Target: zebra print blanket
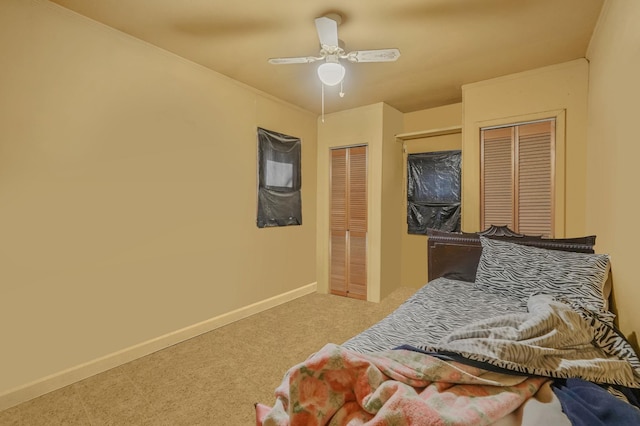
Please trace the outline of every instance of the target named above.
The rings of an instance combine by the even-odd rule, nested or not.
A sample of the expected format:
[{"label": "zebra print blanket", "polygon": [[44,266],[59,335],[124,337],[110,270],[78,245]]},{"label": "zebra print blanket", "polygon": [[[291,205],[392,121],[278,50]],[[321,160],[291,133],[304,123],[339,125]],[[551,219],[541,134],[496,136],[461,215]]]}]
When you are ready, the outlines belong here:
[{"label": "zebra print blanket", "polygon": [[474,322],[456,329],[443,337],[437,345],[432,347],[418,346],[420,350],[458,354],[468,359],[486,363],[518,373],[558,378],[579,378],[597,383],[622,385],[633,388],[640,388],[640,361],[628,343],[614,332],[607,323],[599,321],[578,307],[559,301],[548,295],[540,294],[529,297],[528,312],[504,315]]},{"label": "zebra print blanket", "polygon": [[[363,353],[382,351],[404,346],[410,346],[426,352],[433,351],[457,353],[466,358],[525,374],[539,374],[551,377],[578,377],[601,383],[619,384],[637,389],[640,378],[640,361],[629,344],[607,323],[575,303],[562,303],[547,296],[537,295],[532,297],[527,306],[522,306],[518,298],[488,292],[474,288],[473,284],[439,277],[420,289],[391,314],[378,323],[344,343],[344,348]],[[614,372],[613,378],[606,378],[608,373],[597,372],[599,368],[616,371],[619,365],[624,372]],[[562,335],[558,334],[554,327],[564,330]],[[523,349],[530,342],[533,348]],[[511,360],[503,360],[511,354]],[[581,362],[578,353],[584,358]],[[565,355],[570,358],[563,361]]]},{"label": "zebra print blanket", "polygon": [[474,321],[511,313],[526,312],[526,307],[521,304],[519,299],[497,294],[474,288],[472,283],[442,278],[437,278],[421,288],[393,312],[378,323],[342,344],[345,348],[363,353],[388,350],[404,345],[416,347],[435,345],[448,333],[458,327],[466,325]]}]

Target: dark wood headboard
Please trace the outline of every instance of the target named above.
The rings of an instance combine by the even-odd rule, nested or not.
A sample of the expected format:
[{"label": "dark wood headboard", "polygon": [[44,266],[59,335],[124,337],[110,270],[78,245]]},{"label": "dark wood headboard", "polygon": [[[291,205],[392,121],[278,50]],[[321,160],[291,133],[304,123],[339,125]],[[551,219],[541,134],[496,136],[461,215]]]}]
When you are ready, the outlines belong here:
[{"label": "dark wood headboard", "polygon": [[431,229],[427,229],[428,241],[428,281],[439,277],[443,277],[470,282],[474,282],[477,268],[482,249],[480,240],[480,236],[484,236],[511,242],[548,249],[586,253],[594,253],[595,236],[563,239],[548,239],[537,236],[531,236],[515,233],[505,226],[492,226],[486,230],[478,233],[450,233]]}]

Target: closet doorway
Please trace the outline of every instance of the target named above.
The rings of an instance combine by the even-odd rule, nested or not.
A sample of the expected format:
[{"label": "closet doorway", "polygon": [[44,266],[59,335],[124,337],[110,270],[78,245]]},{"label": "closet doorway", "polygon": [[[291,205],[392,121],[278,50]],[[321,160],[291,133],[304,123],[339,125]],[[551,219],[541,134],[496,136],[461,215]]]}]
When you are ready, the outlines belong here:
[{"label": "closet doorway", "polygon": [[330,182],[330,292],[333,294],[366,300],[367,294],[367,146],[352,146],[354,147],[331,149]]}]

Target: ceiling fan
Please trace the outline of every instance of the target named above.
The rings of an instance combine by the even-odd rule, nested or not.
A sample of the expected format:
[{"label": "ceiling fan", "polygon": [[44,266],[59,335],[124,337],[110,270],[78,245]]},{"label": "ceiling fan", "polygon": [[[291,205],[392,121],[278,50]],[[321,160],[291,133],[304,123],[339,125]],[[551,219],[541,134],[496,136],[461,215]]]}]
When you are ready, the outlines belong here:
[{"label": "ceiling fan", "polygon": [[343,81],[345,73],[345,68],[340,62],[341,59],[345,59],[351,62],[357,63],[362,62],[389,62],[397,60],[401,53],[397,48],[355,51],[347,52],[340,46],[341,42],[338,38],[337,26],[341,23],[342,19],[339,14],[334,13],[315,19],[315,23],[320,43],[321,48],[318,56],[291,57],[277,58],[270,58],[268,63],[275,64],[289,64],[310,63],[318,61],[325,61],[318,68],[318,75],[323,84],[329,86],[334,86]]}]

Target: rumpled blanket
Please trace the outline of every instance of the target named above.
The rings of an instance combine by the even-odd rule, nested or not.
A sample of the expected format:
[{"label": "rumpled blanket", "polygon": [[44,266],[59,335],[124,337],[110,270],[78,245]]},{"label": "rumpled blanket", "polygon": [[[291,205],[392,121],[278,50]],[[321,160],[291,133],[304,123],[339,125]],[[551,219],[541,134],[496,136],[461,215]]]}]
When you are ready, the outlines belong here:
[{"label": "rumpled blanket", "polygon": [[402,425],[419,424],[442,425],[483,425],[490,424],[512,412],[534,394],[547,379],[493,373],[467,365],[444,361],[425,354],[404,350],[387,351],[370,354],[357,353],[333,344],[329,344],[304,362],[290,369],[276,392],[276,404],[271,408],[258,404],[256,408],[258,425],[268,426],[359,425]]},{"label": "rumpled blanket", "polygon": [[[466,359],[482,362],[511,371],[524,374],[561,378],[575,377],[594,382],[619,385],[635,388],[639,387],[640,371],[633,366],[638,364],[638,359],[633,350],[607,349],[597,344],[596,339],[599,332],[583,315],[567,304],[556,300],[551,296],[542,294],[530,297],[528,304],[529,312],[525,313],[503,315],[472,323],[454,330],[443,338],[436,346],[418,349],[434,352],[460,355]],[[629,345],[621,339],[620,345]]]},{"label": "rumpled blanket", "polygon": [[607,338],[608,346],[597,342],[600,331],[580,312],[548,295],[540,294],[529,298],[527,313],[509,314],[478,321],[456,329],[447,335],[434,347],[419,347],[426,351],[460,355],[466,359],[482,362],[517,373],[558,378],[579,378],[597,383],[614,384],[634,388],[639,388],[640,369],[634,367],[640,364],[632,348],[621,338],[614,344],[611,337]]}]

